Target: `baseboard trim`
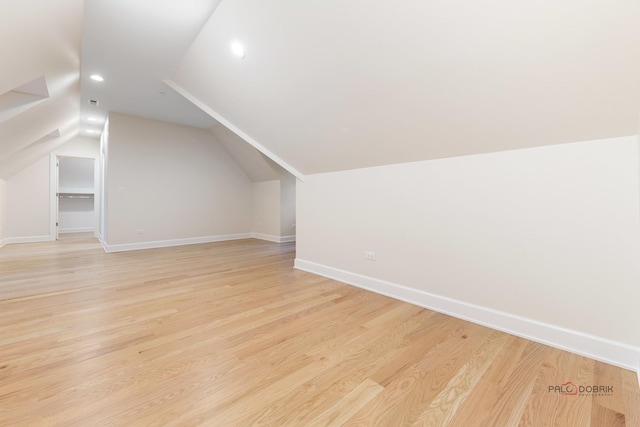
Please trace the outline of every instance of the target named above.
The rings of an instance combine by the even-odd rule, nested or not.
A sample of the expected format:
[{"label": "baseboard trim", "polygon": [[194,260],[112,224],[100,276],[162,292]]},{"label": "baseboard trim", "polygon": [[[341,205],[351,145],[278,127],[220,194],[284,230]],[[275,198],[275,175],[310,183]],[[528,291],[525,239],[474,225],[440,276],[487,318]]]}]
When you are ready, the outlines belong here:
[{"label": "baseboard trim", "polygon": [[243,233],[241,234],[235,234],[211,236],[200,237],[168,240],[121,244],[110,245],[103,241],[103,247],[105,252],[109,253],[129,251],[159,248],[177,246],[196,244],[218,242],[245,239],[253,237],[252,233]]},{"label": "baseboard trim", "polygon": [[1,240],[0,241],[0,248],[4,247],[6,245],[6,241],[7,240],[3,239]]},{"label": "baseboard trim", "polygon": [[86,227],[82,228],[75,228],[63,229],[59,229],[59,234],[75,233],[79,233],[94,232],[94,228],[92,227]]},{"label": "baseboard trim", "polygon": [[42,242],[53,241],[49,235],[45,235],[43,236],[39,236],[17,237],[11,237],[4,240],[5,244],[28,243],[38,243]]},{"label": "baseboard trim", "polygon": [[294,268],[342,282],[454,317],[557,348],[637,372],[640,380],[640,348],[634,347],[610,340],[507,313],[449,298],[436,295],[423,291],[301,259],[296,258]]},{"label": "baseboard trim", "polygon": [[257,239],[264,240],[277,243],[284,243],[293,242],[297,239],[295,235],[285,236],[278,236],[259,233],[252,233],[252,237]]}]

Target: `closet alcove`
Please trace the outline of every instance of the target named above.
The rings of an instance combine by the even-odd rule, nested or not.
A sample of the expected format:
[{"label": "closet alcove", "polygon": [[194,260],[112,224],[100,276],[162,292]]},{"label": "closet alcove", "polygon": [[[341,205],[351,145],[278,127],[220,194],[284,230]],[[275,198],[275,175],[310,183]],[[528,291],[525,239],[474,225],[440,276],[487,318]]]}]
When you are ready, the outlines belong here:
[{"label": "closet alcove", "polygon": [[95,189],[94,158],[65,157],[58,156],[58,233],[95,232],[95,205],[94,201]]}]

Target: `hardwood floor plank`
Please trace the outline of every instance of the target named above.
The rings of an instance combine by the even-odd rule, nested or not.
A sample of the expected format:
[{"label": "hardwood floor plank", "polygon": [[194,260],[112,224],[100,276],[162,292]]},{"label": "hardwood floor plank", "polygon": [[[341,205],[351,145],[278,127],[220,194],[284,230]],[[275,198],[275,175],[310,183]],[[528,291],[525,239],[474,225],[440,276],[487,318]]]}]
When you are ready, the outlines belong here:
[{"label": "hardwood floor plank", "polygon": [[336,364],[332,370],[316,377],[292,390],[287,396],[252,417],[242,420],[248,425],[258,424],[277,425],[305,425],[323,413],[327,406],[343,398],[365,380],[373,372],[403,349],[403,340],[406,333],[429,321],[430,314],[423,310],[417,315],[409,309],[404,322],[396,326],[390,333],[382,335],[376,330],[366,330],[355,337],[349,337],[348,341],[342,341],[343,350],[339,352],[324,352],[316,355],[320,360],[335,361]]},{"label": "hardwood floor plank", "polygon": [[625,416],[621,413],[602,406],[595,402],[594,402],[592,406],[591,418],[591,422],[590,426],[595,427],[605,426],[608,427],[627,427]]},{"label": "hardwood floor plank", "polygon": [[[455,375],[468,359],[468,354],[476,351],[491,333],[488,329],[472,324],[456,320],[458,327],[452,330],[448,338],[436,345],[430,350],[414,365],[409,366],[395,375],[393,379],[378,396],[346,422],[345,426],[371,423],[378,425],[392,425],[396,422],[400,425],[411,425],[415,420]],[[473,339],[469,340],[470,335]]]},{"label": "hardwood floor plank", "polygon": [[309,422],[307,425],[312,426],[341,426],[355,413],[381,392],[385,388],[369,379],[367,379],[359,385],[340,400],[336,401],[333,405],[323,412],[316,418]]},{"label": "hardwood floor plank", "polygon": [[501,385],[495,389],[497,393],[490,397],[494,405],[486,412],[476,413],[474,422],[481,426],[507,426],[511,427],[518,426],[536,382],[540,367],[549,354],[553,354],[555,350],[537,343],[529,342],[520,356],[517,364],[507,377],[500,380]]},{"label": "hardwood floor plank", "polygon": [[426,409],[413,423],[414,426],[448,425],[455,414],[462,406],[470,393],[509,338],[503,333],[494,333],[489,338],[475,355],[471,357],[449,382],[445,388],[439,393]]}]

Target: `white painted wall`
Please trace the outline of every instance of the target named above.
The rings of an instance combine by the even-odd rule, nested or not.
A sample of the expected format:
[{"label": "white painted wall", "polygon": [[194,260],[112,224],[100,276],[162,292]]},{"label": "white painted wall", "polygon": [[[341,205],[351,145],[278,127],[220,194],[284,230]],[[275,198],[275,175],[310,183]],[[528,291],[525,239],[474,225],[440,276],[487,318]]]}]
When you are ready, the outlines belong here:
[{"label": "white painted wall", "polygon": [[254,237],[260,238],[276,242],[286,242],[295,240],[295,223],[296,219],[295,196],[296,178],[285,171],[279,172],[280,179],[253,183],[253,227]]},{"label": "white painted wall", "polygon": [[[52,180],[55,175],[55,171],[51,169],[49,156],[45,156],[16,173],[5,181],[5,206],[0,208],[0,216],[4,214],[4,235],[6,243],[14,243],[51,240],[51,219],[55,212],[55,192],[53,191]],[[81,157],[96,157],[99,152],[99,142],[94,139],[77,137],[64,144],[53,153],[54,156],[59,155]]]},{"label": "white painted wall", "polygon": [[0,247],[4,246],[5,242],[5,218],[7,209],[6,190],[6,182],[0,178]]},{"label": "white painted wall", "polygon": [[59,203],[59,233],[95,232],[95,220],[94,199],[76,199],[62,198]]},{"label": "white painted wall", "polygon": [[[355,284],[385,287],[394,295],[421,295],[447,304],[455,302],[457,309],[524,320],[515,332],[545,341],[545,336],[536,336],[540,328],[582,339],[586,333],[597,345],[583,351],[624,366],[633,366],[640,350],[640,336],[635,326],[640,324],[640,225],[637,136],[363,169],[305,176],[305,182],[298,182],[297,203],[298,226],[297,267],[350,280]],[[632,353],[606,355],[604,348],[614,341],[615,349]],[[364,260],[365,251],[375,251],[376,261]],[[571,343],[549,341],[554,345],[572,347]]]},{"label": "white painted wall", "polygon": [[280,203],[281,199],[280,184],[280,180],[270,180],[272,181],[256,182],[252,183],[253,197],[252,209],[253,217],[253,232],[262,237],[273,240],[278,239],[281,235],[281,208]]},{"label": "white painted wall", "polygon": [[252,195],[252,183],[223,147],[206,130],[121,114],[111,113],[109,119],[106,177],[106,245],[108,250],[120,250],[213,240],[221,236],[227,238],[250,236],[252,223],[251,211]]},{"label": "white painted wall", "polygon": [[95,159],[91,158],[84,158],[63,156],[59,158],[59,192],[86,193],[93,193],[95,189],[94,163]]},{"label": "white painted wall", "polygon": [[6,192],[7,200],[5,237],[8,243],[13,243],[49,240],[50,230],[50,187],[49,183],[50,171],[49,157],[45,156],[25,168],[8,179],[6,183]]},{"label": "white painted wall", "polygon": [[281,174],[280,187],[280,204],[281,216],[280,218],[281,224],[280,228],[281,232],[281,236],[290,238],[287,240],[294,240],[296,233],[295,225],[296,221],[296,178],[286,172]]}]

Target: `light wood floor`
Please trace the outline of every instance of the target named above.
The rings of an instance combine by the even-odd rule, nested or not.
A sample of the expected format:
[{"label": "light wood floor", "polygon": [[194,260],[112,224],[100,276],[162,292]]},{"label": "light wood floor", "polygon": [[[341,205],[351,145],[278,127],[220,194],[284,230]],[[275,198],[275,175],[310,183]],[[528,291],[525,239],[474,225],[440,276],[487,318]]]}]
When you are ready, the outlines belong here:
[{"label": "light wood floor", "polygon": [[[262,425],[285,426],[371,425],[390,426],[640,426],[640,393],[635,373],[465,322],[293,269],[294,245],[247,240],[105,255],[93,238],[64,236],[59,242],[5,246],[0,251],[0,425],[58,426],[243,426]],[[611,395],[561,395],[548,389],[570,381],[578,385],[613,386]]]}]

